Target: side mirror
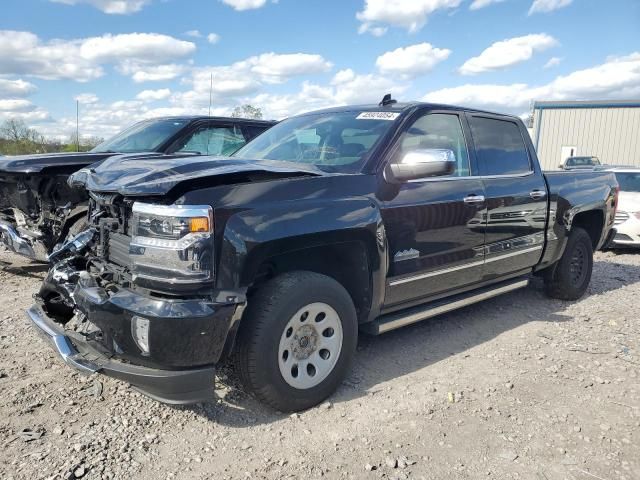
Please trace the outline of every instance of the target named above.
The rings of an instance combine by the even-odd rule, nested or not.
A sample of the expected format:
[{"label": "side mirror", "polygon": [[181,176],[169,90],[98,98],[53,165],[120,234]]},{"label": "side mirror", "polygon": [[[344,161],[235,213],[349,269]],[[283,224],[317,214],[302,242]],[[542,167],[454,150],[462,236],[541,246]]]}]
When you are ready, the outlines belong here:
[{"label": "side mirror", "polygon": [[388,164],[387,169],[388,178],[400,182],[430,177],[450,175],[455,171],[456,163],[455,155],[452,150],[446,149],[418,149],[407,152],[399,162]]}]

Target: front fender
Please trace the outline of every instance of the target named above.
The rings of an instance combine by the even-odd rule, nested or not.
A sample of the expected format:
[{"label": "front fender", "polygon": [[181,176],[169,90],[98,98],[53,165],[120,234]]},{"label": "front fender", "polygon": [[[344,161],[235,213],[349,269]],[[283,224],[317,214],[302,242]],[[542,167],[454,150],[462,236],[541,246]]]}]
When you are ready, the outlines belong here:
[{"label": "front fender", "polygon": [[224,228],[217,271],[217,288],[221,290],[246,290],[251,284],[259,269],[269,258],[286,253],[316,247],[351,242],[360,242],[366,250],[375,300],[383,295],[387,268],[386,241],[379,207],[368,198],[354,198],[336,201],[321,201],[311,200],[280,203],[237,213],[228,218]]}]

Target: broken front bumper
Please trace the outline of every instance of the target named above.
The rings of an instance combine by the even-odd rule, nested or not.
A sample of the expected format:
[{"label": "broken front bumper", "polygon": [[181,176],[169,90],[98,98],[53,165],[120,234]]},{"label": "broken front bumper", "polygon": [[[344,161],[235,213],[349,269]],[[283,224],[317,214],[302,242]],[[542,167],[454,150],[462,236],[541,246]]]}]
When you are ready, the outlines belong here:
[{"label": "broken front bumper", "polygon": [[36,248],[26,239],[20,236],[20,235],[11,224],[0,220],[0,239],[2,244],[11,251],[20,255],[30,258],[34,260],[46,262],[46,253],[43,248]]},{"label": "broken front bumper", "polygon": [[175,404],[188,404],[212,400],[214,393],[214,367],[208,367],[183,370],[165,370],[135,365],[112,359],[92,348],[85,343],[71,338],[64,333],[63,329],[50,318],[38,304],[27,310],[27,314],[38,332],[51,344],[66,364],[82,372],[89,374],[98,372],[129,383],[144,394],[164,403]]}]

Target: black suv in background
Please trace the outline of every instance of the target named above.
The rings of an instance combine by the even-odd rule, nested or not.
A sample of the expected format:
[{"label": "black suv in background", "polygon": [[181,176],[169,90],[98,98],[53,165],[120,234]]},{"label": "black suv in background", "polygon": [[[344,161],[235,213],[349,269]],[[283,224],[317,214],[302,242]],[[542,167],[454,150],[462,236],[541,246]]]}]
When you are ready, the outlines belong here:
[{"label": "black suv in background", "polygon": [[354,356],[359,329],[376,335],[526,286],[531,274],[543,275],[548,295],[572,301],[585,293],[591,277],[594,253],[611,235],[617,201],[617,183],[612,173],[589,171],[543,173],[526,129],[520,118],[452,106],[417,103],[398,104],[386,99],[379,105],[352,106],[313,112],[284,120],[227,158],[168,157],[129,162],[111,158],[83,178],[90,195],[90,228],[78,236],[49,273],[28,316],[70,365],[88,372],[101,372],[126,381],[154,398],[173,403],[198,402],[212,397],[216,364],[231,354],[247,390],[278,410],[288,411],[305,409],[323,400],[340,385]]},{"label": "black suv in background", "polygon": [[0,158],[0,242],[13,251],[39,261],[45,261],[56,245],[80,231],[86,226],[87,192],[82,188],[72,188],[67,181],[70,175],[82,168],[116,155],[125,154],[123,161],[160,157],[166,154],[199,155],[230,155],[247,142],[272,126],[275,122],[233,118],[189,116],[150,119],[139,122],[86,153],[66,153],[16,156]]}]

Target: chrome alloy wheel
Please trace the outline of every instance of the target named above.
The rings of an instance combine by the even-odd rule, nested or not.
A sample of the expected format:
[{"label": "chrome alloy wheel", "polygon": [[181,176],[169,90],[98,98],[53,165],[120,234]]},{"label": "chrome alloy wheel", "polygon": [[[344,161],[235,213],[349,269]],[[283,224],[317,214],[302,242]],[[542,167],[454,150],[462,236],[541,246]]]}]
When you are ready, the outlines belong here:
[{"label": "chrome alloy wheel", "polygon": [[280,371],[287,384],[298,389],[309,389],[321,383],[333,370],[339,358],[343,341],[343,333],[342,324],[337,313],[330,305],[323,303],[312,303],[302,308],[289,320],[282,334],[278,350]]}]

